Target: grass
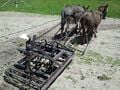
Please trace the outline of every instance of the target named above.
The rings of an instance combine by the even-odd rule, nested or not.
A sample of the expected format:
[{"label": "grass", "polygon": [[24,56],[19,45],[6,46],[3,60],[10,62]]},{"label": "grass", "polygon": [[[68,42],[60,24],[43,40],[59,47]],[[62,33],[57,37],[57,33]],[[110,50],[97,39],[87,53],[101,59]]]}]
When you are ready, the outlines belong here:
[{"label": "grass", "polygon": [[81,57],[79,53],[76,53],[77,60],[79,57],[80,59],[78,63],[81,64],[82,63],[87,64],[91,64],[89,65],[93,64],[93,63],[98,65],[102,63],[103,64],[111,64],[112,66],[116,65],[114,66],[120,66],[120,58],[113,58],[109,56],[103,56],[100,54],[96,52],[90,50],[85,54],[87,55],[82,56]]},{"label": "grass", "polygon": [[76,56],[79,57],[80,57],[79,63],[92,64],[93,62],[96,63],[101,63],[103,59],[103,57],[98,53],[94,52],[90,50],[90,51],[87,52],[86,55],[82,56],[79,55],[79,53],[76,53]]},{"label": "grass", "polygon": [[14,42],[18,47],[20,47],[24,45],[25,45],[25,41],[23,40],[19,40],[18,38],[18,40]]},{"label": "grass", "polygon": [[58,90],[54,87],[52,87],[51,90]]},{"label": "grass", "polygon": [[20,47],[24,45],[24,44],[25,43],[21,42],[19,43],[18,44],[19,48]]},{"label": "grass", "polygon": [[76,81],[72,76],[68,75],[70,76],[65,76],[65,79],[70,80],[72,80],[73,84],[76,84],[77,83],[77,79]]},{"label": "grass", "polygon": [[[23,0],[28,3],[26,4],[28,4],[32,7],[29,7],[25,5],[23,4],[25,3],[20,2],[20,0],[18,0],[19,2],[18,1],[19,5],[18,3],[18,8],[15,8],[14,0],[10,0],[12,1],[3,7],[0,7],[0,11],[11,11],[26,12],[34,13],[47,14],[56,15],[60,15],[60,12],[65,5],[68,4],[75,4],[73,5],[79,4],[83,6],[83,5],[87,6],[90,5],[90,11],[91,9],[94,10],[101,4],[104,3],[108,3],[109,5],[109,11],[108,15],[109,17],[113,17],[120,18],[120,4],[119,0]],[[4,4],[6,0],[0,0],[0,6]]]}]

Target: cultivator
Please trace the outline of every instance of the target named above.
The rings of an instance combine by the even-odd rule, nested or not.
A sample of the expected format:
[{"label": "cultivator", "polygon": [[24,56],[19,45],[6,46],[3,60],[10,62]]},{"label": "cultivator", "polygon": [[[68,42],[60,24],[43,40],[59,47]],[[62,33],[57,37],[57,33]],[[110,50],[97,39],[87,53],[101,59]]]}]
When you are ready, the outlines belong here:
[{"label": "cultivator", "polygon": [[[76,33],[77,27],[74,27],[70,29],[66,32],[62,34],[60,33],[61,34],[57,33],[61,30],[59,30],[56,32],[52,31],[60,24],[57,24],[57,25],[48,30],[38,37],[37,38],[35,34],[33,37],[34,38],[27,38],[30,39],[26,41],[26,48],[21,48],[17,50],[24,55],[24,57],[12,66],[6,70],[5,71],[4,80],[11,84],[12,84],[17,87],[21,90],[28,90],[31,88],[37,90],[47,90],[48,88],[56,79],[62,72],[72,60],[74,53],[74,52],[76,49],[72,47],[66,47],[71,41],[78,37],[82,39],[83,37]],[[86,47],[84,51],[81,53],[84,53],[87,47]],[[53,37],[53,33],[55,34]],[[47,36],[45,35],[50,34]],[[47,39],[44,38],[48,37],[47,38]],[[47,40],[50,39],[49,41]],[[78,40],[81,41],[83,40]],[[79,51],[78,49],[77,51]]]},{"label": "cultivator", "polygon": [[14,85],[22,90],[27,90],[30,88],[32,88],[36,90],[46,90],[55,80],[62,72],[66,67],[72,60],[73,54],[74,56],[74,51],[72,51],[72,50],[57,42],[53,41],[48,41],[44,39],[38,41],[37,39],[36,41],[36,36],[34,35],[32,39],[29,39],[26,43],[26,48],[24,49],[18,49],[19,51],[25,55],[24,58],[19,61],[5,71],[4,79],[9,83]]}]

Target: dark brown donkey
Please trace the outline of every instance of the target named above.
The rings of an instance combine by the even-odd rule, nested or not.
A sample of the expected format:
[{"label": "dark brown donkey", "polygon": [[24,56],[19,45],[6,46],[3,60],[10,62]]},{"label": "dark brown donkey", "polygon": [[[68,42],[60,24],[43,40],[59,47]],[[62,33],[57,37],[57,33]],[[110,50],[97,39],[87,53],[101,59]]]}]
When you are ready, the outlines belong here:
[{"label": "dark brown donkey", "polygon": [[82,25],[81,29],[83,30],[83,36],[84,34],[93,33],[96,38],[96,36],[97,28],[103,18],[104,20],[107,14],[107,12],[108,4],[105,5],[102,5],[98,7],[98,10],[94,11],[86,11],[83,15],[80,21],[81,23],[81,27]]},{"label": "dark brown donkey", "polygon": [[95,11],[86,11],[83,15],[80,21],[81,25],[81,29],[83,36],[83,43],[85,43],[89,44],[90,39],[88,38],[91,37],[92,37],[94,33],[95,38],[96,36],[97,28],[103,18],[104,20],[107,14],[107,12],[108,4],[105,5],[103,5],[99,6],[97,10]]}]

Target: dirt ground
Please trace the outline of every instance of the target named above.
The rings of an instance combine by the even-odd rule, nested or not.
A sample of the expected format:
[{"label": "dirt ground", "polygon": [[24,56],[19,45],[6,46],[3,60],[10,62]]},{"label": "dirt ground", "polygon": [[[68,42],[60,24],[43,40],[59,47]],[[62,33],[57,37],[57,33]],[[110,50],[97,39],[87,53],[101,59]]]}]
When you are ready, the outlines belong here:
[{"label": "dirt ground", "polygon": [[[120,86],[120,35],[120,19],[107,18],[107,19],[102,21],[98,29],[97,38],[92,38],[92,39],[84,56],[81,56],[79,52],[76,52],[72,62],[66,69],[57,79],[51,86],[48,90],[119,90]],[[12,86],[3,81],[4,70],[20,59],[23,56],[15,49],[23,45],[25,41],[21,40],[18,36],[24,33],[27,34],[31,34],[39,33],[44,29],[48,29],[52,26],[53,26],[60,21],[60,16],[55,16],[32,14],[25,13],[5,12],[0,12],[0,90],[18,90],[17,88]],[[75,45],[74,47],[82,51],[85,46],[86,45],[80,46],[82,45]]]}]

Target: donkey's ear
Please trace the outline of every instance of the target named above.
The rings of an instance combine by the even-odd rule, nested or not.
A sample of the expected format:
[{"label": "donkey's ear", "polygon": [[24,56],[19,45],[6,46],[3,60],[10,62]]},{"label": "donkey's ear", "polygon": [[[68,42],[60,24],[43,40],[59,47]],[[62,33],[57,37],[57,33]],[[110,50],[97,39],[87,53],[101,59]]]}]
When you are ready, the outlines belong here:
[{"label": "donkey's ear", "polygon": [[81,6],[83,7],[84,10],[85,8],[85,6]]},{"label": "donkey's ear", "polygon": [[108,6],[108,4],[106,4],[106,9]]},{"label": "donkey's ear", "polygon": [[91,5],[86,6],[88,7],[82,6],[84,10],[87,10],[90,6]]},{"label": "donkey's ear", "polygon": [[86,8],[86,11],[90,6],[89,4]]}]

